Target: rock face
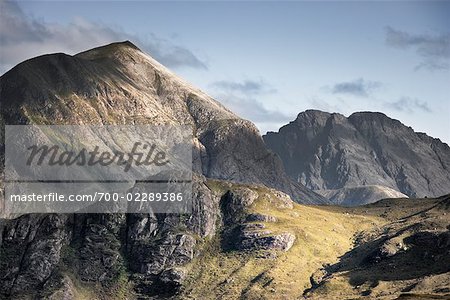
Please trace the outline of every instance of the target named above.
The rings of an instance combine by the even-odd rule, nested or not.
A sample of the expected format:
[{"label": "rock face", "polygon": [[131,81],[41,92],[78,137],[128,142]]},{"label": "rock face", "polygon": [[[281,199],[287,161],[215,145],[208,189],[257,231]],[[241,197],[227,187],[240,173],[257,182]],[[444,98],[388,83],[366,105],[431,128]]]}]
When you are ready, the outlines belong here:
[{"label": "rock face", "polygon": [[[1,104],[0,109],[1,135],[5,124],[124,124],[128,125],[141,124],[178,124],[191,125],[194,130],[194,170],[208,177],[238,182],[263,184],[283,191],[292,196],[294,200],[306,203],[325,203],[325,199],[292,180],[284,172],[282,163],[277,156],[268,151],[255,125],[248,121],[241,119],[209,96],[185,82],[129,42],[122,42],[97,48],[72,56],[60,53],[40,56],[21,63],[1,76]],[[0,142],[1,158],[3,162],[4,144]]]},{"label": "rock face", "polygon": [[2,273],[0,280],[0,296],[17,295],[35,289],[47,280],[60,260],[62,247],[67,243],[70,235],[69,217],[62,215],[47,215],[43,216],[35,215],[26,215],[14,221],[3,224],[2,233],[0,244],[1,257],[0,262]]},{"label": "rock face", "polygon": [[213,191],[205,177],[195,175],[194,180],[193,211],[192,215],[166,214],[52,214],[24,215],[11,220],[0,219],[0,298],[13,299],[24,297],[51,299],[77,299],[76,289],[69,274],[84,283],[95,283],[105,291],[105,299],[116,298],[118,290],[137,295],[139,299],[170,298],[179,292],[189,271],[187,266],[203,250],[197,246],[217,235],[223,239],[222,246],[224,250],[231,249],[238,251],[259,251],[263,258],[275,258],[278,251],[288,251],[294,244],[296,236],[289,232],[279,232],[265,229],[265,224],[277,222],[276,217],[253,212],[250,209],[258,199],[263,198],[276,202],[278,207],[288,210],[292,209],[293,202],[287,195],[265,187],[263,192],[261,186],[248,187],[222,182],[225,187],[219,191]]},{"label": "rock face", "polygon": [[[264,215],[257,213],[249,213],[247,209],[260,197],[267,197],[267,193],[258,193],[251,189],[247,188],[239,188],[228,191],[222,198],[221,201],[222,217],[225,227],[222,233],[223,245],[224,249],[234,249],[242,251],[267,250],[271,251],[276,250],[287,251],[291,248],[295,241],[295,237],[292,233],[286,232],[277,233],[266,229],[265,223],[270,223],[277,222],[276,217],[269,215]],[[276,200],[284,205],[285,200],[281,197]]]},{"label": "rock face", "polygon": [[450,192],[450,149],[448,145],[423,133],[417,133],[397,120],[392,119],[381,113],[369,112],[357,112],[347,118],[340,114],[334,114],[313,110],[309,110],[299,114],[296,120],[280,128],[279,132],[269,132],[263,137],[266,145],[279,155],[283,162],[287,173],[294,179],[314,190],[331,190],[369,185],[377,185],[391,188],[411,197],[440,196]]},{"label": "rock face", "polygon": [[370,185],[351,188],[353,187],[343,188],[335,190],[317,190],[316,192],[327,198],[335,204],[339,205],[350,206],[367,204],[375,202],[382,199],[391,198],[408,198],[408,196],[393,189],[381,186],[371,185]]},{"label": "rock face", "polygon": [[58,291],[66,285],[68,279],[64,277],[65,271],[74,274],[84,282],[96,282],[105,287],[117,287],[126,274],[132,274],[133,281],[136,285],[135,292],[146,296],[174,294],[184,277],[183,266],[195,257],[197,239],[215,235],[217,219],[220,215],[219,210],[219,198],[213,195],[205,184],[204,177],[196,177],[194,184],[193,214],[188,216],[163,214],[56,214],[24,215],[12,220],[0,220],[0,265],[2,272],[0,279],[0,298],[17,298],[21,295],[32,295],[43,296]]},{"label": "rock face", "polygon": [[295,240],[295,236],[290,233],[282,233],[278,234],[270,235],[270,232],[266,233],[265,231],[261,233],[256,231],[254,232],[244,229],[241,233],[240,249],[248,249],[253,250],[257,249],[272,250],[279,250],[288,251],[292,246]]}]

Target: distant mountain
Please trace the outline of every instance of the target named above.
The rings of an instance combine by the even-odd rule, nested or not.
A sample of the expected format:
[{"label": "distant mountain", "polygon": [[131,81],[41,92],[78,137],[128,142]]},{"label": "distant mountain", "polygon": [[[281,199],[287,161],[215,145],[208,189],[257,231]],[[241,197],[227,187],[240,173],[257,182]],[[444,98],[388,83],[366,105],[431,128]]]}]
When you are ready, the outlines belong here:
[{"label": "distant mountain", "polygon": [[259,183],[286,192],[299,202],[310,203],[326,203],[325,199],[292,180],[284,172],[281,161],[267,149],[257,129],[254,124],[237,116],[211,97],[180,78],[149,56],[141,51],[131,42],[126,41],[97,48],[72,56],[61,53],[45,55],[28,60],[18,65],[1,77],[0,91],[1,95],[0,118],[2,124],[51,124],[191,124],[195,130],[194,170],[208,177],[246,183]]},{"label": "distant mountain", "polygon": [[388,187],[373,185],[366,185],[368,186],[351,187],[332,190],[317,190],[317,192],[328,199],[334,204],[346,206],[352,206],[373,203],[381,199],[392,198],[408,198],[408,196],[393,189]]},{"label": "distant mountain", "polygon": [[284,126],[277,132],[268,132],[263,138],[267,146],[280,156],[287,172],[292,178],[314,190],[334,190],[344,188],[351,188],[368,185],[376,185],[391,188],[411,197],[439,196],[450,192],[450,149],[448,145],[423,133],[417,133],[397,120],[392,119],[381,113],[375,112],[357,112],[348,117],[335,113],[330,113],[314,110],[308,110],[299,114],[295,120]]}]

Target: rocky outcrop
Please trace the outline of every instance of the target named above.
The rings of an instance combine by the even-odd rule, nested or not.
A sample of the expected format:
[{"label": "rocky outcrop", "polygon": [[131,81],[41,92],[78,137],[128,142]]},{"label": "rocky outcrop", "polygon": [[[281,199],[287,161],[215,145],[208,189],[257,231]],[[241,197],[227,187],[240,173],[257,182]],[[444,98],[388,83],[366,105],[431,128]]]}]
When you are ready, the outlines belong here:
[{"label": "rocky outcrop", "polygon": [[71,218],[66,215],[27,215],[10,222],[5,222],[2,232],[2,239],[0,245],[0,264],[2,272],[0,280],[0,295],[6,296],[13,295],[19,295],[35,290],[49,279],[60,260],[62,248],[69,242],[71,233]]},{"label": "rocky outcrop", "polygon": [[136,292],[148,295],[162,295],[175,293],[184,277],[183,266],[195,257],[197,237],[213,236],[216,230],[215,224],[219,215],[218,198],[206,187],[204,177],[196,177],[194,183],[193,212],[190,216],[162,214],[74,214],[25,215],[12,220],[1,220],[0,253],[0,264],[2,272],[0,279],[0,297],[17,297],[22,294],[26,295],[52,292],[42,288],[55,289],[64,294],[61,289],[68,288],[68,280],[62,271],[75,274],[82,282],[96,282],[105,287],[115,286],[125,272],[133,273],[133,281],[136,285]]},{"label": "rocky outcrop", "polygon": [[263,226],[259,227],[254,224],[249,224],[241,227],[241,231],[239,236],[239,240],[237,243],[237,249],[242,250],[278,250],[287,251],[291,248],[295,241],[295,235],[288,233],[273,234],[271,231],[265,231]]},{"label": "rocky outcrop", "polygon": [[[253,212],[249,209],[255,201],[260,197],[270,197],[270,193],[264,192],[257,192],[249,188],[242,187],[230,190],[221,198],[222,217],[225,229],[222,234],[224,249],[235,249],[241,251],[255,251],[259,250],[280,251],[287,251],[291,248],[295,241],[295,235],[288,232],[283,232],[279,233],[266,229],[265,223],[272,223],[277,222],[276,217]],[[276,199],[279,205],[288,208],[287,201],[293,202],[287,198],[280,197]],[[265,257],[272,257],[270,255]]]},{"label": "rocky outcrop", "polygon": [[186,267],[201,251],[198,244],[220,232],[224,248],[228,246],[239,251],[266,251],[262,257],[273,258],[277,251],[289,251],[295,240],[295,235],[288,232],[279,232],[265,229],[265,224],[277,222],[276,218],[270,215],[253,212],[252,208],[261,197],[273,203],[274,207],[290,210],[293,204],[288,195],[260,186],[238,186],[225,182],[221,191],[211,191],[204,176],[195,176],[193,185],[193,213],[189,215],[167,214],[56,214],[24,215],[12,220],[0,220],[0,264],[2,271],[0,278],[0,297],[13,298],[21,295],[41,297],[65,297],[70,300],[76,290],[71,279],[67,274],[71,274],[82,282],[99,284],[106,291],[126,288],[117,286],[133,282],[133,292],[143,299],[147,297],[170,297],[176,294],[182,286],[188,272]]},{"label": "rocky outcrop", "polygon": [[450,192],[450,149],[448,145],[423,133],[417,133],[397,120],[392,119],[381,113],[371,112],[361,112],[355,113],[348,117],[335,113],[329,113],[313,110],[309,110],[299,114],[295,120],[280,128],[278,132],[269,132],[263,137],[266,145],[279,155],[287,172],[292,178],[314,190],[332,190],[370,185],[376,185],[391,188],[411,197],[440,196]]},{"label": "rocky outcrop", "polygon": [[312,289],[318,288],[325,278],[329,275],[326,269],[327,268],[320,268],[313,273],[310,278],[311,288]]},{"label": "rocky outcrop", "polygon": [[273,216],[269,215],[262,214],[258,213],[251,213],[247,215],[246,220],[248,222],[277,222],[277,218]]}]

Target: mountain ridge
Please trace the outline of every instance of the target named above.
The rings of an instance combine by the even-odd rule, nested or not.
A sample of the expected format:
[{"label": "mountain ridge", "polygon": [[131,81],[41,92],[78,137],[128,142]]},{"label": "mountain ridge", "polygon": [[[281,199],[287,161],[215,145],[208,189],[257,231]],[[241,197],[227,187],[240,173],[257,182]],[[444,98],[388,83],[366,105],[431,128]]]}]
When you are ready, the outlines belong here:
[{"label": "mountain ridge", "polygon": [[295,120],[280,128],[278,132],[269,132],[263,137],[269,148],[280,156],[284,163],[287,173],[294,179],[314,190],[329,189],[336,189],[369,185],[380,185],[395,189],[411,197],[424,196],[439,196],[449,192],[450,180],[450,149],[448,145],[423,133],[417,133],[397,120],[390,118],[381,112],[356,112],[347,117],[341,114],[324,112],[316,110],[308,110],[299,114]]},{"label": "mountain ridge", "polygon": [[194,144],[194,170],[208,177],[246,183],[264,184],[286,192],[298,201],[308,202],[327,203],[326,199],[290,179],[285,175],[281,161],[267,150],[257,128],[249,121],[240,118],[211,97],[179,77],[128,41],[94,48],[72,56],[59,53],[40,56],[23,62],[1,76],[0,94],[2,99],[0,114],[4,124],[129,124],[179,124],[192,125],[196,134]]}]

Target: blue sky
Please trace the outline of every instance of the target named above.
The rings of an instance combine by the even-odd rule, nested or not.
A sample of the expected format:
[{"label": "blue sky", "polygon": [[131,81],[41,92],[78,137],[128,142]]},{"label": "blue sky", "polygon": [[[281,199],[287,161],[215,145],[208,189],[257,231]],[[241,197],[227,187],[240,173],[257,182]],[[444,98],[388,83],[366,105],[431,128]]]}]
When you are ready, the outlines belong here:
[{"label": "blue sky", "polygon": [[65,52],[70,54],[113,41],[129,39],[184,78],[206,91],[241,116],[255,122],[263,134],[268,130],[276,131],[280,126],[294,119],[299,112],[313,108],[348,115],[355,111],[381,111],[418,131],[423,131],[448,143],[450,136],[450,2],[373,1],[369,2],[342,1],[234,2],[205,1],[199,2],[114,1],[82,2],[58,1],[25,1],[21,2],[2,2],[0,69],[2,73],[23,59],[49,52]]}]

